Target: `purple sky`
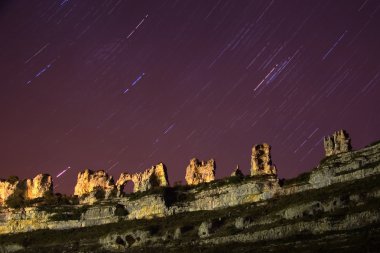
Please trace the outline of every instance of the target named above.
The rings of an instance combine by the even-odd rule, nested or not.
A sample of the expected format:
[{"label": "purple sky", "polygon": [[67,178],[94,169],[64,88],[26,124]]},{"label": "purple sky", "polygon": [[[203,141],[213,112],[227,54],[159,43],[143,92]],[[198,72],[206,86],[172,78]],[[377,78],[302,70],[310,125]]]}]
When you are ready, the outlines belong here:
[{"label": "purple sky", "polygon": [[[281,177],[292,177],[317,165],[323,154],[322,137],[342,128],[350,133],[354,149],[380,139],[380,2],[375,0],[307,1],[250,1],[238,0],[200,1],[195,0],[165,1],[80,0],[40,1],[15,0],[0,2],[0,118],[0,178],[16,175],[22,178],[32,177],[41,172],[53,175],[58,191],[72,194],[78,171],[86,169],[104,169],[117,178],[121,172],[139,172],[161,161],[167,164],[170,182],[184,181],[185,169],[192,157],[216,160],[218,178],[228,176],[238,163],[245,174],[249,172],[251,145],[266,142],[272,145],[272,157]],[[58,178],[55,177],[69,166],[69,170]]]}]

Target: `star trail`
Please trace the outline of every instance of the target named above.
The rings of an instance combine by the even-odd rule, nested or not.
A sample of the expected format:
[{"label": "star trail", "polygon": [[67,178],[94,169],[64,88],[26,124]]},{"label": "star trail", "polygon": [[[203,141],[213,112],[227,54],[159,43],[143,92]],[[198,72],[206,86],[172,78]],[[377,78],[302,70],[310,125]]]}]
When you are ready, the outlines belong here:
[{"label": "star trail", "polygon": [[0,158],[2,162],[0,178],[16,175],[23,178],[32,177],[41,172],[53,175],[57,192],[72,193],[77,173],[85,169],[103,169],[117,178],[121,172],[138,172],[162,161],[167,165],[170,182],[184,181],[185,169],[191,158],[216,159],[218,178],[227,177],[238,164],[245,174],[249,173],[251,146],[267,141],[272,147],[272,158],[278,169],[279,177],[288,178],[315,167],[323,157],[323,137],[343,127],[350,133],[354,148],[360,148],[380,138],[380,49],[380,2],[375,0],[318,1],[244,1],[226,0],[194,1],[186,0],[144,1],[115,0],[99,1],[31,1],[19,0],[0,2],[0,118]]}]

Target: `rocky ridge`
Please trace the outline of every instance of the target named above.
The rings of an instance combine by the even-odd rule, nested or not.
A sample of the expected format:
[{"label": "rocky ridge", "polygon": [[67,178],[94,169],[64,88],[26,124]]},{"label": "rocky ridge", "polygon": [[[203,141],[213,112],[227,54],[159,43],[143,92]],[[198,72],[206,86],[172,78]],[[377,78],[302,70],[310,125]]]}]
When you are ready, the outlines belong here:
[{"label": "rocky ridge", "polygon": [[[369,241],[374,244],[379,235],[380,213],[380,142],[356,151],[341,152],[324,158],[316,168],[293,179],[285,180],[278,180],[276,175],[272,173],[250,176],[235,175],[225,179],[185,186],[167,187],[152,187],[149,191],[138,192],[124,196],[99,199],[95,205],[76,205],[48,207],[30,207],[22,209],[5,209],[0,212],[0,234],[9,234],[0,236],[0,252],[11,252],[17,249],[33,252],[38,249],[53,250],[64,245],[66,252],[75,252],[79,250],[83,252],[116,252],[153,250],[163,252],[185,252],[189,249],[207,252],[223,252],[227,244],[230,252],[241,252],[244,248],[248,250],[252,247],[265,250],[269,241],[273,252],[284,252],[284,247],[297,248],[298,252],[308,252],[307,247],[318,245],[318,250],[326,251],[328,242],[339,250],[348,246],[361,248],[359,241]],[[66,234],[73,244],[64,243],[53,236],[47,247],[38,237],[49,228],[49,235],[56,231]],[[33,242],[22,243],[25,236],[30,237]],[[359,231],[372,231],[368,235]],[[339,239],[331,241],[331,235]],[[264,164],[271,166],[267,159]],[[72,229],[67,234],[65,229]],[[281,243],[284,238],[287,243]]]}]

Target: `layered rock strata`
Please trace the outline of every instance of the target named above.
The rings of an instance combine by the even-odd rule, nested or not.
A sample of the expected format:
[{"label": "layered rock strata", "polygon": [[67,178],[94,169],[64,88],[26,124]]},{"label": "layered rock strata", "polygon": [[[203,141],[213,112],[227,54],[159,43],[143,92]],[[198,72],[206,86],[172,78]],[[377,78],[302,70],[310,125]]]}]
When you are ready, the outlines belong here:
[{"label": "layered rock strata", "polygon": [[[191,187],[185,193],[191,196],[176,202],[168,202],[164,196],[159,194],[144,195],[137,199],[127,198],[114,199],[113,203],[107,202],[87,208],[77,220],[50,220],[55,214],[35,208],[10,212],[0,212],[0,233],[30,231],[26,234],[14,234],[0,236],[0,249],[4,252],[24,251],[29,252],[137,252],[145,251],[164,252],[223,252],[227,249],[231,252],[248,252],[253,249],[265,252],[348,252],[378,252],[380,220],[379,202],[380,194],[380,143],[357,151],[345,153],[332,157],[310,173],[310,178],[303,178],[302,182],[296,182],[279,187],[274,176],[247,177],[238,183],[223,185],[221,181],[216,181],[196,187]],[[294,186],[302,190],[296,192],[286,191]],[[39,229],[50,229],[45,231],[30,232],[34,228]],[[315,182],[324,182],[327,177],[332,178],[323,185]],[[155,217],[166,217],[160,219],[144,220]],[[325,168],[329,168],[330,174],[326,174]],[[239,202],[230,202],[239,198]],[[256,192],[250,192],[256,187]],[[187,214],[174,215],[183,212]],[[71,229],[63,231],[58,229]]]},{"label": "layered rock strata", "polygon": [[[319,214],[320,207],[333,212],[337,206],[347,204],[346,196],[356,190],[358,194],[352,196],[353,201],[361,203],[362,193],[371,192],[369,200],[380,197],[380,191],[378,181],[380,174],[380,143],[352,152],[342,153],[324,160],[319,167],[308,173],[308,175],[280,186],[275,175],[271,175],[256,177],[246,177],[236,181],[220,180],[196,187],[184,188],[167,188],[167,191],[160,193],[136,196],[128,196],[105,201],[97,205],[90,206],[84,209],[80,205],[55,207],[49,211],[45,208],[41,210],[37,207],[25,208],[25,210],[0,210],[0,234],[24,232],[39,229],[66,229],[91,226],[112,223],[122,220],[149,219],[157,217],[168,217],[181,213],[186,213],[190,215],[196,211],[208,211],[229,208],[236,206],[237,210],[246,210],[246,206],[256,207],[268,205],[268,209],[274,203],[292,204],[279,213],[277,208],[272,217],[263,218],[261,226],[280,216],[289,219],[310,215],[307,208],[311,208],[311,214]],[[317,205],[322,197],[332,197],[331,193],[333,189],[342,192],[342,197],[338,196],[327,203]],[[302,200],[299,206],[293,206],[294,202],[300,200],[299,194],[303,194],[304,200],[311,202],[306,207]],[[316,191],[320,194],[313,199]],[[282,198],[290,198],[283,202]],[[239,208],[238,205],[248,205]],[[379,203],[377,198],[374,203]],[[255,215],[252,220],[257,220]],[[358,188],[362,188],[359,192]]]}]

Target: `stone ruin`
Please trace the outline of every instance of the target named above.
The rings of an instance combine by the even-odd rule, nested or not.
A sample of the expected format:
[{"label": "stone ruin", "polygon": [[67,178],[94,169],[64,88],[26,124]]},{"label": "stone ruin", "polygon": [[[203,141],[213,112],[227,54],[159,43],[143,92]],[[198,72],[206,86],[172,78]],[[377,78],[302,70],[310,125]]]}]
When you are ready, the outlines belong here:
[{"label": "stone ruin", "polygon": [[349,137],[348,133],[344,130],[341,130],[334,132],[333,135],[325,137],[324,140],[324,144],[325,156],[329,156],[349,151],[353,150],[352,149],[351,144],[351,140]]},{"label": "stone ruin", "polygon": [[185,179],[188,185],[196,185],[200,183],[209,182],[213,181],[215,178],[215,171],[216,167],[214,159],[210,159],[209,161],[199,161],[198,159],[194,158],[190,160],[190,164],[188,166],[186,170],[186,174]]},{"label": "stone ruin", "polygon": [[159,164],[151,167],[143,172],[139,173],[132,174],[126,173],[122,173],[116,184],[119,192],[123,192],[124,187],[127,182],[132,181],[134,185],[133,192],[146,191],[152,188],[157,187],[164,187],[169,186],[169,184],[166,167],[163,163],[159,163]]},{"label": "stone ruin", "polygon": [[43,197],[44,195],[49,193],[53,194],[53,184],[51,176],[47,174],[39,174],[32,179],[19,180],[16,176],[13,180],[0,180],[0,205],[4,205],[7,199],[11,196],[17,192],[19,194],[26,200],[30,200]]},{"label": "stone ruin", "polygon": [[265,143],[253,146],[252,150],[251,163],[251,176],[262,175],[277,175],[277,171],[275,166],[273,164],[272,166],[271,153],[271,146],[266,143]]}]

